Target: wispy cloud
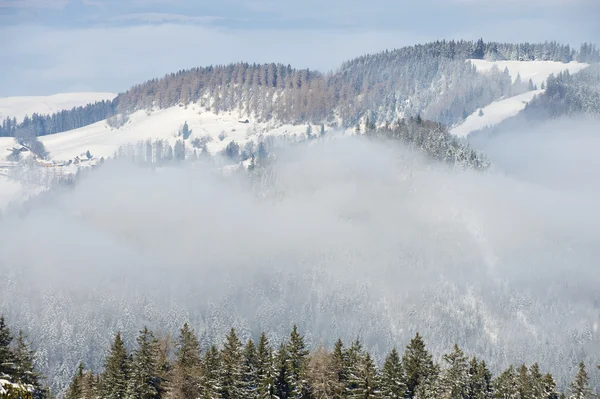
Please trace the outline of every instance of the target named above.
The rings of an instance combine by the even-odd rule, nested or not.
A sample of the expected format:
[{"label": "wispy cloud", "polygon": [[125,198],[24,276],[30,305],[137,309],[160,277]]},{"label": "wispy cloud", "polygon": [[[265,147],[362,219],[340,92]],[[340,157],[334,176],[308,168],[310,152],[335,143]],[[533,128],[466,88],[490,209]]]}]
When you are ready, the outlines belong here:
[{"label": "wispy cloud", "polygon": [[107,19],[110,21],[121,21],[155,23],[209,23],[225,19],[224,17],[212,16],[192,16],[180,14],[168,13],[156,13],[134,13],[114,16]]},{"label": "wispy cloud", "polygon": [[63,8],[69,4],[69,0],[0,0],[0,8],[48,8],[59,9]]}]

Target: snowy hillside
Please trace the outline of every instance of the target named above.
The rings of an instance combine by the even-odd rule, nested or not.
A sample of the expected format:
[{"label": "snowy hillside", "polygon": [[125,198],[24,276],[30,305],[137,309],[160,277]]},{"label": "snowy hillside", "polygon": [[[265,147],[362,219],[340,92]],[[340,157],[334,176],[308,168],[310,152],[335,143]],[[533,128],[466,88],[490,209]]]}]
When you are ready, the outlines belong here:
[{"label": "snowy hillside", "polygon": [[[530,79],[535,87],[541,87],[552,73],[556,75],[566,70],[573,75],[590,66],[588,64],[576,62],[565,63],[552,61],[490,61],[473,59],[469,61],[480,71],[490,71],[495,66],[501,71],[507,68],[514,83],[520,75],[521,82],[527,83]],[[542,94],[545,90],[533,90],[512,97],[500,99],[469,115],[465,121],[454,128],[449,132],[459,137],[466,137],[472,132],[487,127],[496,125],[505,120],[516,115],[523,110],[528,103],[537,95]]]},{"label": "snowy hillside", "polygon": [[[138,111],[129,116],[128,122],[123,126],[117,129],[111,128],[105,120],[85,127],[57,134],[40,137],[50,155],[50,159],[58,161],[67,161],[88,151],[96,158],[113,156],[120,146],[124,146],[147,140],[165,140],[172,144],[181,137],[177,135],[186,121],[192,132],[190,138],[185,141],[189,143],[195,138],[210,136],[212,140],[206,144],[210,153],[214,154],[224,149],[234,139],[240,146],[248,141],[257,139],[260,134],[273,135],[282,135],[305,134],[308,125],[284,125],[271,122],[263,123],[252,121],[245,123],[246,118],[238,118],[237,112],[216,114],[202,110],[200,106],[192,105],[187,107],[177,106],[152,112]],[[221,134],[225,136],[223,140],[218,139]],[[313,127],[313,131],[317,133],[317,127]]]},{"label": "snowy hillside", "polygon": [[525,107],[535,96],[544,92],[543,90],[535,90],[520,95],[497,101],[481,109],[481,113],[477,111],[467,117],[463,123],[450,130],[450,133],[460,137],[467,137],[471,132],[479,130],[488,126],[496,125],[506,119],[516,115],[524,109]]},{"label": "snowy hillside", "polygon": [[69,110],[74,107],[81,106],[98,101],[106,100],[110,100],[116,97],[116,94],[103,92],[76,92],[72,93],[64,93],[46,96],[29,96],[7,97],[0,98],[0,119],[4,119],[7,117],[15,117],[19,122],[27,115],[31,116],[33,113],[42,114],[51,114],[63,110]]},{"label": "snowy hillside", "polygon": [[476,67],[478,71],[490,71],[495,64],[501,72],[507,67],[514,82],[519,74],[522,81],[527,82],[531,79],[534,85],[541,86],[542,82],[545,82],[551,74],[557,74],[566,70],[573,74],[578,72],[589,66],[588,64],[576,62],[565,63],[553,61],[491,61],[475,59],[471,59],[470,62]]}]

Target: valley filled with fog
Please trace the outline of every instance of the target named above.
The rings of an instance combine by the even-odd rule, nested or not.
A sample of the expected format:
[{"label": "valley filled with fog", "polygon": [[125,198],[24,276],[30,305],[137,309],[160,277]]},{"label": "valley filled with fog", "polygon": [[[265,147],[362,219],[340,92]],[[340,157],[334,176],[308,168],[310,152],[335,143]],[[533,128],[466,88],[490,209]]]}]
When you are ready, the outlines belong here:
[{"label": "valley filled with fog", "polygon": [[0,301],[4,315],[25,329],[39,349],[38,362],[54,389],[64,389],[81,359],[96,371],[102,367],[105,351],[116,331],[123,331],[125,341],[131,344],[144,324],[163,334],[175,334],[186,320],[196,330],[203,347],[221,340],[233,325],[244,339],[268,330],[273,343],[281,342],[295,322],[301,327],[309,345],[330,344],[338,337],[350,342],[358,334],[379,363],[391,346],[402,348],[418,330],[436,358],[457,343],[469,354],[485,357],[496,372],[511,364],[539,362],[544,369],[551,369],[559,385],[566,386],[580,362],[600,364],[600,275],[597,260],[600,254],[600,216],[596,210],[600,196],[597,121],[566,119],[495,135],[475,135],[471,144],[485,153],[494,164],[484,172],[434,163],[401,143],[355,137],[301,143],[278,151],[274,163],[253,172],[237,171],[225,176],[211,159],[153,168],[113,160],[81,177],[73,188],[58,189],[4,213],[0,226]]}]

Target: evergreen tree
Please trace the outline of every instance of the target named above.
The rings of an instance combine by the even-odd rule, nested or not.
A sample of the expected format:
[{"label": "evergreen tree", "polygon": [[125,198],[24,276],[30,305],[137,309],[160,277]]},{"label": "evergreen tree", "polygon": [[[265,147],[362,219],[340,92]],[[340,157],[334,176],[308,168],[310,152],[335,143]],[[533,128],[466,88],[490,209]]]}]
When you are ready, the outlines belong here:
[{"label": "evergreen tree", "polygon": [[273,354],[267,338],[264,332],[260,336],[258,347],[257,345],[257,366],[258,388],[258,396],[261,398],[274,398],[275,396],[273,361]]},{"label": "evergreen tree", "polygon": [[334,382],[334,398],[340,398],[344,397],[346,384],[347,384],[347,364],[345,352],[341,339],[338,339],[335,344],[333,351],[331,355],[331,359],[330,363],[333,374]]},{"label": "evergreen tree", "polygon": [[287,346],[288,358],[287,377],[287,381],[290,391],[290,397],[295,399],[308,397],[309,388],[306,379],[306,371],[308,363],[308,356],[309,352],[305,346],[303,337],[298,333],[296,325],[294,323]]},{"label": "evergreen tree", "polygon": [[288,360],[289,356],[286,344],[282,343],[279,348],[275,356],[274,363],[274,380],[275,396],[281,399],[286,399],[290,397],[291,390],[289,386],[288,381],[289,369],[288,371],[289,364]]},{"label": "evergreen tree", "polygon": [[320,131],[320,136],[323,137],[326,133],[324,124],[321,124]]},{"label": "evergreen tree", "polygon": [[531,382],[529,376],[529,370],[524,364],[519,367],[518,373],[519,373],[518,379],[518,383],[519,399],[531,399],[532,395]]},{"label": "evergreen tree", "polygon": [[544,393],[543,397],[546,399],[558,399],[559,397],[558,393],[556,391],[556,384],[551,374],[546,374],[543,378],[543,385]]},{"label": "evergreen tree", "polygon": [[15,382],[31,386],[34,391],[34,399],[41,399],[46,396],[46,392],[40,382],[40,376],[36,371],[34,367],[34,361],[35,353],[29,347],[24,334],[21,329],[16,338],[13,359],[14,357],[14,375],[13,375]]},{"label": "evergreen tree", "polygon": [[3,315],[0,315],[0,378],[5,376],[11,378],[14,373],[15,369],[14,356],[11,350],[10,346],[13,339],[8,326],[6,325],[5,320]]},{"label": "evergreen tree", "polygon": [[259,361],[257,349],[252,339],[249,339],[244,347],[243,356],[243,375],[242,373],[244,398],[258,398],[260,397],[258,389],[259,381]]},{"label": "evergreen tree", "polygon": [[204,399],[217,399],[221,397],[220,394],[222,388],[220,371],[221,367],[220,356],[219,352],[216,346],[212,345],[210,349],[206,351],[202,364],[201,385],[201,397]]},{"label": "evergreen tree", "polygon": [[192,130],[190,130],[188,125],[187,122],[188,121],[185,121],[181,131],[181,134],[183,138],[183,140],[187,140],[190,136],[192,134]]},{"label": "evergreen tree", "polygon": [[411,399],[415,397],[416,390],[420,383],[424,381],[434,373],[434,366],[431,355],[426,349],[424,342],[418,333],[411,341],[407,347],[402,360],[406,379],[405,382],[407,389],[407,398]]},{"label": "evergreen tree", "polygon": [[106,359],[105,364],[105,368],[102,380],[103,384],[103,396],[107,399],[122,399],[126,398],[129,375],[129,357],[120,333],[118,332],[111,346],[109,354]]},{"label": "evergreen tree", "polygon": [[519,385],[518,378],[514,370],[514,366],[510,366],[507,370],[502,373],[494,380],[493,384],[495,393],[494,394],[495,399],[517,399],[519,395]]},{"label": "evergreen tree", "polygon": [[362,370],[364,354],[360,340],[357,338],[353,344],[345,351],[343,359],[344,358],[346,378],[345,385],[345,397],[359,397],[362,392]]},{"label": "evergreen tree", "polygon": [[84,367],[82,363],[79,363],[77,371],[73,377],[67,390],[64,397],[66,399],[82,399],[83,395]]},{"label": "evergreen tree", "polygon": [[361,360],[359,372],[360,378],[360,383],[358,389],[355,390],[354,398],[382,398],[380,387],[380,381],[377,369],[369,353],[366,353]]},{"label": "evergreen tree", "polygon": [[221,394],[224,399],[235,399],[244,397],[243,370],[243,360],[242,345],[233,327],[227,336],[221,355]]},{"label": "evergreen tree", "polygon": [[159,352],[159,344],[153,333],[144,327],[137,339],[138,346],[134,352],[133,359],[131,366],[131,375],[129,381],[127,399],[159,399],[161,390],[160,382],[161,382],[158,360]]},{"label": "evergreen tree", "polygon": [[307,139],[313,139],[312,131],[312,127],[309,123],[309,125],[307,125],[306,132]]},{"label": "evergreen tree", "polygon": [[586,370],[584,362],[580,362],[578,371],[573,381],[570,386],[570,392],[569,399],[589,399],[593,398],[592,390],[589,386],[589,377]]},{"label": "evergreen tree", "polygon": [[406,387],[404,383],[404,378],[401,361],[397,350],[394,348],[387,356],[383,364],[381,382],[381,390],[384,398],[395,399],[403,398],[406,392]]},{"label": "evergreen tree", "polygon": [[467,395],[468,399],[489,399],[493,397],[492,376],[484,361],[479,362],[476,358],[472,358],[469,364],[469,383]]},{"label": "evergreen tree", "polygon": [[450,399],[461,399],[467,395],[469,382],[469,366],[467,358],[457,345],[454,345],[453,351],[449,354],[443,355],[443,360],[446,366],[442,373],[440,384],[441,398]]},{"label": "evergreen tree", "polygon": [[177,344],[176,360],[173,368],[171,382],[169,388],[169,396],[178,399],[195,398],[199,397],[200,393],[201,359],[200,347],[196,336],[186,322],[180,331],[180,333]]},{"label": "evergreen tree", "polygon": [[545,399],[544,380],[544,376],[540,371],[538,363],[534,363],[529,369],[529,384],[530,394],[532,399]]}]

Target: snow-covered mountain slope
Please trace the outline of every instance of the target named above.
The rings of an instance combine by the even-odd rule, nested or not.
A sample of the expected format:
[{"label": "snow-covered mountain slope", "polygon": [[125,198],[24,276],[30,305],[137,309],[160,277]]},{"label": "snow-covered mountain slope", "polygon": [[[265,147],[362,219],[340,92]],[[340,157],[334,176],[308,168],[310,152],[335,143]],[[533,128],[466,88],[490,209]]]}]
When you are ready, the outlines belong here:
[{"label": "snow-covered mountain slope", "polygon": [[[269,135],[282,135],[305,134],[307,125],[282,125],[271,122],[263,123],[251,120],[247,123],[242,123],[247,117],[239,118],[237,113],[223,113],[217,114],[206,111],[197,105],[191,105],[187,107],[177,106],[152,112],[138,111],[130,115],[128,122],[118,129],[112,128],[104,121],[66,132],[40,137],[50,155],[50,159],[58,161],[67,161],[88,151],[96,158],[113,156],[120,146],[124,146],[142,141],[162,139],[172,144],[180,138],[179,132],[186,121],[192,133],[187,142],[189,143],[195,138],[209,136],[213,139],[207,145],[208,151],[214,154],[224,149],[233,139],[241,146],[246,142],[251,140],[255,141],[260,134]],[[313,126],[314,134],[318,133],[318,127]],[[220,141],[219,136],[224,133],[225,138]]]},{"label": "snow-covered mountain slope", "polygon": [[450,130],[450,133],[460,137],[467,137],[471,132],[479,130],[488,126],[496,125],[506,119],[516,115],[524,109],[525,107],[535,96],[544,92],[543,90],[535,90],[505,99],[497,101],[481,109],[482,115],[477,111],[467,117],[463,123]]},{"label": "snow-covered mountain slope", "polygon": [[[489,71],[495,66],[501,71],[507,68],[514,83],[519,75],[522,82],[526,83],[531,79],[533,84],[539,87],[545,82],[551,74],[557,74],[568,70],[570,74],[576,74],[589,66],[588,64],[576,62],[565,63],[552,61],[498,61],[476,60],[469,60],[480,71]],[[472,132],[490,126],[496,125],[503,121],[520,113],[531,100],[537,95],[542,94],[545,90],[534,90],[511,97],[498,100],[481,109],[483,115],[480,116],[480,109],[474,112],[463,122],[449,131],[458,137],[466,137]]]},{"label": "snow-covered mountain slope", "polygon": [[578,72],[589,66],[588,64],[576,62],[565,63],[553,61],[489,61],[485,60],[471,59],[470,62],[476,67],[478,71],[489,71],[495,64],[501,72],[507,67],[514,82],[519,74],[522,81],[527,82],[531,79],[534,85],[541,86],[542,82],[545,82],[551,74],[557,74],[566,70],[573,74]]},{"label": "snow-covered mountain slope", "polygon": [[31,116],[33,113],[42,114],[51,114],[63,110],[68,110],[74,107],[81,106],[98,101],[107,100],[111,100],[116,97],[116,94],[103,92],[75,92],[71,93],[63,93],[46,96],[28,96],[6,97],[0,98],[0,119],[4,119],[7,117],[15,117],[19,122],[27,115]]}]

